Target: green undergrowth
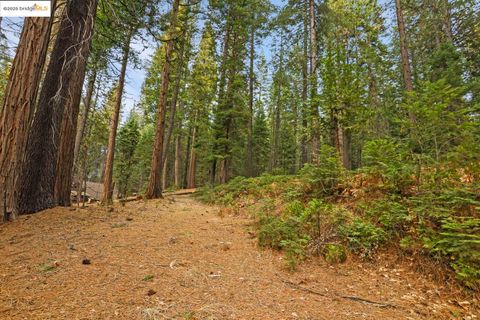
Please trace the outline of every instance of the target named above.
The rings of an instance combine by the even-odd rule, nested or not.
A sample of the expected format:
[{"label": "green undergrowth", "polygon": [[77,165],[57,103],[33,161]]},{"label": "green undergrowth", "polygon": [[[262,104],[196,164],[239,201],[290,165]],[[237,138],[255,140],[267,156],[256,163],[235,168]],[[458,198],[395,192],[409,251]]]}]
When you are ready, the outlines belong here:
[{"label": "green undergrowth", "polygon": [[371,149],[376,150],[382,147],[385,152],[376,154],[366,148],[364,161],[366,165],[360,170],[349,172],[344,171],[332,150],[322,149],[322,166],[317,167],[309,165],[303,168],[298,175],[287,176],[266,174],[256,178],[237,177],[225,185],[200,189],[196,196],[203,201],[231,208],[236,211],[243,209],[255,218],[259,245],[284,251],[289,266],[292,270],[309,255],[321,255],[330,263],[340,263],[345,261],[349,252],[368,260],[373,259],[380,248],[393,248],[403,255],[423,255],[448,266],[464,286],[477,291],[480,287],[480,191],[478,166],[449,167],[448,161],[441,164],[418,165],[418,159],[399,152],[397,146],[378,141]]}]

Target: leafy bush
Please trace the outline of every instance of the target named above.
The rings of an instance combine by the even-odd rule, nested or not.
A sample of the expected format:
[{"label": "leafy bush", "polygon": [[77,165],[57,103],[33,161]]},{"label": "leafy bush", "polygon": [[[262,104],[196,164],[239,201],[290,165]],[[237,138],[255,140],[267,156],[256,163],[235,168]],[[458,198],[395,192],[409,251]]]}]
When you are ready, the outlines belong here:
[{"label": "leafy bush", "polygon": [[297,226],[286,222],[280,218],[272,215],[266,214],[267,215],[262,215],[258,222],[258,241],[260,246],[265,247],[270,247],[278,250],[282,248],[281,242],[286,239],[292,239],[298,237],[298,231]]},{"label": "leafy bush", "polygon": [[392,140],[382,139],[369,141],[363,146],[362,162],[365,167],[363,170],[371,174],[377,175],[381,177],[387,189],[396,192],[405,190],[415,182],[412,177],[415,173],[415,166],[413,161],[408,156],[407,148],[403,145]]},{"label": "leafy bush", "polygon": [[285,252],[288,265],[291,271],[295,271],[297,266],[299,262],[303,261],[305,257],[305,248],[307,245],[309,240],[307,236],[305,236],[302,238],[295,239],[293,240],[289,239],[281,241],[282,248]]},{"label": "leafy bush", "polygon": [[300,171],[300,175],[306,183],[310,183],[317,194],[321,195],[332,195],[336,189],[337,185],[341,180],[344,170],[335,148],[326,145],[322,145],[319,156],[320,160],[320,166],[315,166],[307,163]]},{"label": "leafy bush", "polygon": [[[368,167],[361,169],[383,182],[383,187],[375,190],[373,198],[368,196],[369,190],[365,190],[366,196],[361,198],[361,205],[356,198],[353,212],[329,201],[343,182],[344,174],[334,148],[323,147],[321,154],[322,163],[319,167],[308,165],[301,171],[299,176],[290,176],[266,174],[256,178],[237,177],[225,185],[200,189],[197,195],[201,200],[228,206],[242,207],[251,203],[251,209],[257,222],[258,245],[284,251],[287,263],[292,270],[309,254],[321,254],[328,263],[339,263],[345,260],[348,249],[366,258],[371,258],[375,251],[390,239],[399,240],[399,245],[406,253],[429,254],[449,264],[463,283],[472,288],[480,288],[480,202],[477,178],[468,167],[459,168],[447,163],[441,163],[419,169],[409,156],[406,147],[392,140],[376,140],[366,144],[363,154],[363,161]],[[402,192],[417,183],[414,193]],[[347,204],[352,205],[350,197]]]},{"label": "leafy bush", "polygon": [[401,201],[398,197],[394,196],[384,199],[370,201],[362,207],[367,217],[379,223],[386,231],[392,235],[397,235],[401,236],[406,232],[414,218],[409,212],[408,209]]},{"label": "leafy bush", "polygon": [[356,217],[352,222],[339,228],[340,233],[345,236],[348,241],[349,247],[355,252],[359,253],[366,258],[370,258],[373,252],[378,248],[380,244],[384,242],[387,238],[386,232],[381,228],[376,227],[372,223],[364,221]]},{"label": "leafy bush", "polygon": [[336,244],[328,244],[326,245],[325,245],[323,254],[326,261],[331,264],[336,264],[345,262],[347,258],[346,250],[343,246]]},{"label": "leafy bush", "polygon": [[443,221],[440,232],[432,239],[425,238],[425,245],[433,253],[438,253],[449,258],[451,266],[455,271],[459,279],[466,285],[474,289],[480,289],[480,219],[476,218],[456,219],[450,218]]},{"label": "leafy bush", "polygon": [[297,263],[305,258],[305,248],[309,241],[309,237],[302,233],[302,226],[298,220],[290,218],[285,219],[275,216],[266,214],[268,215],[262,215],[258,223],[258,241],[260,246],[273,248],[279,250],[285,250],[287,262],[291,270],[295,270]]}]

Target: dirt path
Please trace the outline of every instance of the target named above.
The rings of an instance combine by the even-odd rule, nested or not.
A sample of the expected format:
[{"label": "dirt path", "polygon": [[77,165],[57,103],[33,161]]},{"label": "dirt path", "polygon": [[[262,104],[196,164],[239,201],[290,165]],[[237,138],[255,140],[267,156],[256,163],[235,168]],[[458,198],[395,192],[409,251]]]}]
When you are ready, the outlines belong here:
[{"label": "dirt path", "polygon": [[[463,309],[445,302],[441,289],[405,270],[360,264],[351,262],[337,267],[329,267],[320,258],[303,264],[298,272],[290,273],[286,268],[281,253],[259,249],[247,230],[250,221],[236,217],[219,217],[217,209],[201,204],[186,196],[177,196],[163,201],[132,202],[109,213],[105,208],[93,207],[75,210],[60,208],[21,218],[17,222],[0,226],[0,319],[249,319],[448,319]],[[392,307],[358,301],[356,297],[396,306]],[[91,264],[81,264],[87,258]]]}]

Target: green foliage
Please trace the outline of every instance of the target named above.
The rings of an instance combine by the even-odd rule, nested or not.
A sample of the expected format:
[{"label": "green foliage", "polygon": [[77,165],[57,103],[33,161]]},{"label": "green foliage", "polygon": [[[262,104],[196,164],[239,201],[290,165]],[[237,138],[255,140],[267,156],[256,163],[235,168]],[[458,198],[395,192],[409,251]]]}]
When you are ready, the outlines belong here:
[{"label": "green foliage", "polygon": [[106,147],[108,143],[109,127],[111,114],[115,99],[116,86],[114,86],[108,91],[105,102],[97,109],[92,111],[89,117],[87,131],[82,143],[81,154],[79,157],[84,163],[89,181],[101,182],[102,173],[101,169],[105,161],[106,151]]},{"label": "green foliage", "polygon": [[408,155],[407,147],[391,139],[379,139],[366,142],[363,148],[362,164],[366,167],[361,169],[368,173],[375,175],[380,176],[387,189],[395,192],[404,190],[415,182],[412,178],[412,176],[415,172],[414,164],[412,160]]},{"label": "green foliage", "polygon": [[317,166],[306,164],[300,171],[300,175],[302,179],[312,185],[313,189],[321,195],[332,195],[336,189],[336,188],[342,177],[343,169],[335,149],[327,145],[322,145],[319,156],[321,165]]},{"label": "green foliage", "polygon": [[154,129],[154,125],[150,123],[145,125],[141,128],[139,132],[140,136],[134,153],[134,166],[132,170],[132,174],[131,181],[132,189],[136,189],[137,191],[142,192],[143,191],[148,180],[148,176],[150,171],[151,159],[152,152],[155,135]]},{"label": "green foliage", "polygon": [[135,151],[140,138],[139,123],[136,115],[132,114],[125,124],[120,128],[116,145],[116,151],[117,155],[115,159],[115,170],[114,170],[120,196],[127,196],[132,187],[130,186],[131,180],[132,170],[135,164]]},{"label": "green foliage", "polygon": [[282,248],[285,252],[288,265],[291,271],[295,271],[298,263],[303,261],[305,257],[305,249],[309,241],[310,240],[306,237],[303,238],[282,240],[281,242]]},{"label": "green foliage", "polygon": [[253,126],[253,151],[254,171],[257,176],[267,171],[270,152],[270,134],[269,130],[266,116],[264,111],[261,107],[255,114]]},{"label": "green foliage", "polygon": [[12,60],[8,53],[8,49],[5,37],[0,30],[0,102],[1,100],[0,107],[0,113],[3,106],[4,96],[5,91],[8,81],[11,67],[12,63]]},{"label": "green foliage", "polygon": [[474,289],[480,289],[480,219],[476,218],[466,218],[462,219],[448,218],[441,222],[441,231],[432,238],[425,238],[425,245],[432,253],[436,253],[448,257],[451,265],[460,280],[466,285]]},{"label": "green foliage", "polygon": [[266,214],[261,216],[258,222],[258,241],[260,246],[264,247],[268,247],[279,250],[285,250],[287,262],[291,270],[295,270],[297,263],[303,260],[305,256],[305,249],[308,242],[308,236],[302,233],[302,225],[299,220],[291,217],[288,217],[284,219],[271,215]]},{"label": "green foliage", "polygon": [[324,248],[323,254],[326,261],[331,264],[336,264],[345,262],[347,258],[347,254],[345,249],[342,245],[334,244],[326,244]]},{"label": "green foliage", "polygon": [[49,259],[48,262],[43,263],[38,266],[38,270],[44,273],[49,273],[55,271],[58,265],[59,264],[55,261],[51,259]]},{"label": "green foliage", "polygon": [[142,280],[142,281],[149,282],[153,280],[154,278],[154,276],[152,275],[146,275]]},{"label": "green foliage", "polygon": [[407,236],[403,238],[402,238],[399,242],[400,247],[404,250],[407,251],[414,249],[416,243],[414,238],[411,236]]},{"label": "green foliage", "polygon": [[114,223],[110,226],[113,228],[123,228],[128,226],[128,224],[124,222],[117,222],[119,223]]},{"label": "green foliage", "polygon": [[415,122],[404,118],[402,121],[402,128],[409,136],[409,144],[412,151],[431,161],[439,162],[446,159],[448,155],[466,140],[470,140],[472,133],[471,128],[473,124],[472,119],[468,116],[469,112],[468,106],[463,99],[466,92],[465,87],[456,87],[449,84],[445,78],[434,82],[424,82],[419,90],[411,93],[404,105],[407,111],[415,117]]},{"label": "green foliage", "polygon": [[210,203],[215,203],[225,205],[233,204],[239,197],[248,195],[257,196],[276,194],[283,194],[284,191],[291,190],[292,183],[291,177],[282,175],[276,176],[268,174],[265,174],[257,178],[247,178],[240,176],[235,177],[228,183],[223,185],[219,185],[213,188],[209,187],[200,188],[197,192],[196,196],[200,199]]},{"label": "green foliage", "polygon": [[355,252],[359,253],[366,258],[370,258],[374,252],[387,238],[387,234],[383,229],[378,227],[367,221],[365,221],[359,218],[355,218],[353,221],[339,228],[340,233],[348,240],[349,247]]},{"label": "green foliage", "polygon": [[463,67],[461,59],[461,55],[456,49],[452,43],[443,43],[432,55],[428,64],[430,65],[430,76],[432,81],[437,81],[441,79],[445,79],[450,86],[457,87],[461,87],[463,84],[462,76],[463,72]]},{"label": "green foliage", "polygon": [[410,213],[406,205],[404,205],[398,197],[392,196],[393,197],[378,200],[368,201],[365,206],[361,206],[362,212],[371,220],[376,222],[391,235],[395,235],[402,236],[409,228],[414,218]]}]

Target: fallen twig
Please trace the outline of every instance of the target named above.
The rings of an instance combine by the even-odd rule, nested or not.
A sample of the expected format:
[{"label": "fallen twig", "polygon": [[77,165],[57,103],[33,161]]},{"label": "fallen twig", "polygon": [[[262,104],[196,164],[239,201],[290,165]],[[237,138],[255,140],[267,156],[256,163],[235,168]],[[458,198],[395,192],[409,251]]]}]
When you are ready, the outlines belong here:
[{"label": "fallen twig", "polygon": [[380,302],[378,302],[370,300],[355,296],[349,296],[339,295],[341,298],[365,303],[375,305],[382,308],[397,308],[397,306],[392,304]]},{"label": "fallen twig", "polygon": [[309,293],[321,296],[327,297],[328,295],[324,293],[319,292],[308,288],[303,287],[299,285],[287,280],[283,280],[284,283],[292,287]]},{"label": "fallen twig", "polygon": [[[385,308],[398,308],[398,306],[392,304],[374,301],[367,299],[355,296],[342,295],[342,294],[335,293],[335,296],[341,298],[345,299],[364,303],[373,305],[378,307]],[[326,297],[331,297],[331,295],[310,289],[309,289],[287,280],[283,280],[284,283],[296,289],[304,291],[312,294],[321,296]]]}]

